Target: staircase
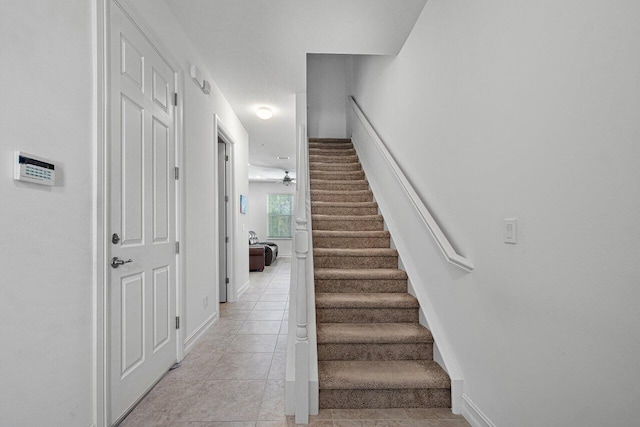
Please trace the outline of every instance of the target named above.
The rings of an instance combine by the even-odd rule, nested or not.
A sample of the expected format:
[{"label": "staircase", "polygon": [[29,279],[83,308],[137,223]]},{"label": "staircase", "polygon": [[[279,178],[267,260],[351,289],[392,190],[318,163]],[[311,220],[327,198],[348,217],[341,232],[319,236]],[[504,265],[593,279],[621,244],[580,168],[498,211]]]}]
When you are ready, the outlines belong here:
[{"label": "staircase", "polygon": [[317,330],[320,408],[358,408],[451,407],[450,377],[432,360],[433,340],[430,331],[418,323],[419,302],[407,292],[407,274],[398,268],[398,252],[390,247],[390,233],[384,230],[383,221],[351,141],[339,139],[309,139],[309,158]]}]

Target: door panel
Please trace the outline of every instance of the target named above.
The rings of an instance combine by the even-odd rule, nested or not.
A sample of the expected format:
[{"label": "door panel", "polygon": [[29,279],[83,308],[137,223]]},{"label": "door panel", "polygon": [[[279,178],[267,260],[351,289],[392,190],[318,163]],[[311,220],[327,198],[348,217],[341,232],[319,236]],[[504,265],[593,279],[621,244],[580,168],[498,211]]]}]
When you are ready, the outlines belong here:
[{"label": "door panel", "polygon": [[115,268],[109,267],[109,292],[110,398],[109,419],[112,424],[118,421],[176,361],[176,332],[175,327],[176,303],[176,257],[175,253],[176,231],[176,188],[173,172],[175,164],[175,132],[174,109],[170,102],[174,91],[175,74],[149,41],[122,11],[115,2],[111,2],[110,43],[110,160],[109,193],[110,235],[116,233],[121,237],[118,243],[110,244],[109,259],[115,257],[128,262]]}]

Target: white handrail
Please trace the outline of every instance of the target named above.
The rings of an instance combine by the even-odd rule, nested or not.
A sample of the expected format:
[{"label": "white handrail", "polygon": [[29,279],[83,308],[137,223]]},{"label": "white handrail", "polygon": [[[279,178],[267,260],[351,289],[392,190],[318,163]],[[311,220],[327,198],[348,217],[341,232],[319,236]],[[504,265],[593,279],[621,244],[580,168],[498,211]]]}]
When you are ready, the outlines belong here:
[{"label": "white handrail", "polygon": [[353,110],[374,142],[375,142],[394,172],[399,181],[413,204],[419,213],[428,229],[438,245],[446,260],[452,264],[470,273],[474,268],[473,264],[468,259],[457,253],[448,240],[433,217],[416,192],[389,151],[386,146],[362,111],[354,98],[350,96],[351,105]]},{"label": "white handrail", "polygon": [[294,240],[297,273],[295,319],[296,326],[295,357],[295,420],[297,424],[307,424],[309,415],[309,361],[310,357],[309,344],[308,321],[309,314],[307,300],[308,296],[307,267],[310,240],[309,236],[307,211],[308,185],[307,180],[308,174],[308,160],[306,131],[304,126],[300,126],[298,130],[297,155],[298,164],[296,190],[296,211],[295,220],[296,224]]}]

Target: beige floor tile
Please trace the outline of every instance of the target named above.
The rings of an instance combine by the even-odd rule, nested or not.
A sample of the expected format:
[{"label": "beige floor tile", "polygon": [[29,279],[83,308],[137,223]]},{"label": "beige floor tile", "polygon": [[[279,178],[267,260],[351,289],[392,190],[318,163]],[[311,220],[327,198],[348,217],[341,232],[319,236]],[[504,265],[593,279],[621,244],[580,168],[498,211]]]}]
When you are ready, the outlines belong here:
[{"label": "beige floor tile", "polygon": [[224,318],[221,318],[212,325],[208,331],[208,335],[221,335],[235,334],[240,328],[244,322],[241,320],[232,320]]},{"label": "beige floor tile", "polygon": [[263,295],[270,294],[277,294],[288,295],[289,293],[289,288],[287,287],[269,287],[265,290]]},{"label": "beige floor tile", "polygon": [[247,319],[251,312],[251,310],[226,310],[223,312],[221,312],[221,319],[237,320],[241,320],[243,321]]},{"label": "beige floor tile", "polygon": [[278,320],[282,320],[284,315],[284,310],[253,310],[250,314],[246,320],[269,320],[273,321]]},{"label": "beige floor tile", "polygon": [[278,380],[269,380],[266,385],[259,413],[258,419],[263,420],[286,421],[285,410],[285,382]]},{"label": "beige floor tile", "polygon": [[281,326],[281,321],[254,321],[246,320],[236,333],[241,334],[278,334]]},{"label": "beige floor tile", "polygon": [[227,349],[228,352],[261,352],[272,353],[274,352],[278,336],[276,335],[269,335],[263,334],[261,335],[236,335],[233,341]]},{"label": "beige floor tile", "polygon": [[270,302],[257,302],[255,305],[254,310],[284,310],[286,306],[286,301],[272,301]]},{"label": "beige floor tile", "polygon": [[259,379],[263,381],[267,379],[273,356],[273,353],[237,353],[226,352],[221,358],[212,370],[207,381],[214,380],[230,379],[255,380]]},{"label": "beige floor tile", "polygon": [[260,302],[282,302],[282,301],[286,302],[288,298],[288,294],[263,294],[259,299]]},{"label": "beige floor tile", "polygon": [[406,411],[408,417],[412,419],[462,419],[464,418],[460,415],[453,414],[449,408],[408,408],[404,410]]},{"label": "beige floor tile", "polygon": [[276,346],[275,348],[275,352],[286,352],[287,350],[287,336],[285,335],[278,335]]},{"label": "beige floor tile", "polygon": [[250,421],[246,422],[189,422],[179,423],[176,427],[255,427],[255,421]]},{"label": "beige floor tile", "polygon": [[207,381],[200,390],[194,403],[180,417],[180,421],[252,421],[256,420],[259,412],[265,385],[265,381],[228,380],[219,380],[215,381]]},{"label": "beige floor tile", "polygon": [[220,304],[220,309],[221,311],[226,310],[251,310],[255,306],[255,302],[251,301],[240,301],[238,302],[228,303],[224,303]]},{"label": "beige floor tile", "polygon": [[286,376],[286,353],[278,352],[273,354],[273,357],[268,377],[269,380],[285,380]]}]

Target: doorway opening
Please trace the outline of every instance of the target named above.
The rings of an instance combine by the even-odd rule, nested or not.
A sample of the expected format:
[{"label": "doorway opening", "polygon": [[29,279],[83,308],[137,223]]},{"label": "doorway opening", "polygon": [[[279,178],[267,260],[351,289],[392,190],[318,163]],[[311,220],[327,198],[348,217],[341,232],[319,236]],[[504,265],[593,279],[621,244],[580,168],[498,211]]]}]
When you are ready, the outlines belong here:
[{"label": "doorway opening", "polygon": [[217,147],[216,156],[216,178],[218,183],[217,212],[218,254],[217,259],[218,267],[218,295],[220,303],[236,300],[236,289],[233,279],[233,220],[234,216],[233,205],[233,173],[232,169],[233,141],[222,125],[217,115],[215,121],[215,131],[214,136]]}]

